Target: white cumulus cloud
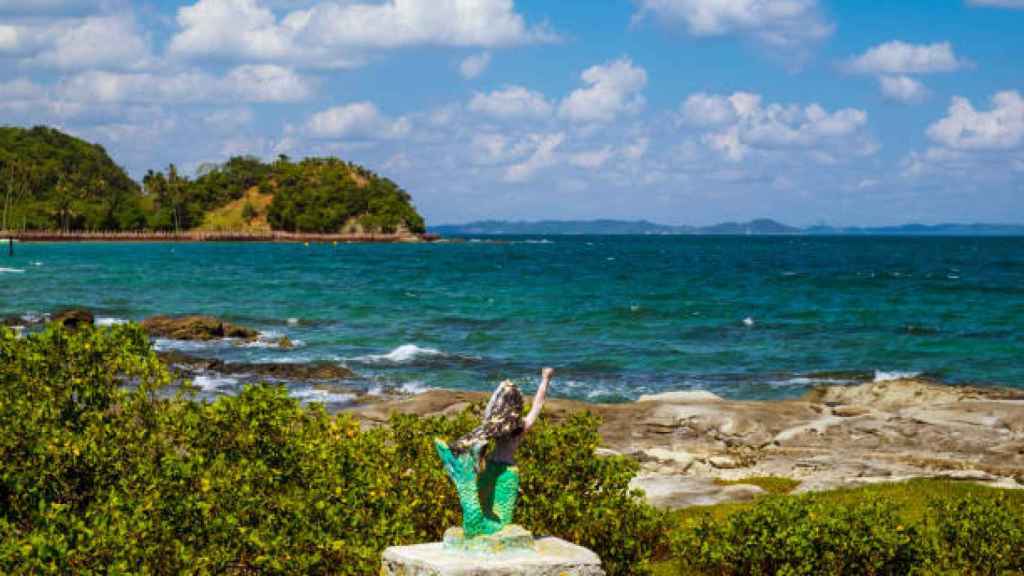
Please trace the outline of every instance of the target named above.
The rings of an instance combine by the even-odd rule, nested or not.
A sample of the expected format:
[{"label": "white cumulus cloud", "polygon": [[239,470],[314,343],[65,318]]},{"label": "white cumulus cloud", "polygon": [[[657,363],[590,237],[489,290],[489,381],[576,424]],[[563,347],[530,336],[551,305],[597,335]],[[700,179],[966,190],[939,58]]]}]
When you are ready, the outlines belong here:
[{"label": "white cumulus cloud", "polygon": [[543,118],[551,115],[553,107],[541,93],[532,91],[520,86],[510,86],[488,93],[477,92],[470,101],[468,107],[472,111],[504,119],[517,118]]},{"label": "white cumulus cloud", "polygon": [[851,59],[845,64],[848,71],[861,74],[881,74],[890,75],[925,74],[956,71],[968,65],[967,61],[957,57],[952,46],[949,42],[916,45],[900,41],[890,41],[871,48],[864,53]]},{"label": "white cumulus cloud", "polygon": [[905,103],[910,103],[919,102],[925,99],[928,94],[927,88],[920,82],[908,76],[899,75],[901,76],[879,76],[879,84],[882,94],[889,99]]},{"label": "white cumulus cloud", "polygon": [[1019,147],[1024,139],[1024,99],[1018,91],[1004,91],[995,94],[991,99],[991,108],[986,111],[976,110],[968,99],[961,97],[954,97],[945,117],[929,126],[926,133],[931,140],[944,147],[956,150],[1005,150]]},{"label": "white cumulus cloud", "polygon": [[728,96],[699,93],[690,96],[682,105],[684,119],[687,123],[710,128],[702,137],[707,146],[733,161],[740,161],[753,149],[767,150],[793,148],[810,149],[829,144],[843,144],[852,149],[867,121],[867,113],[860,109],[846,108],[829,112],[817,103],[801,106],[793,104],[763,103],[760,95],[738,92]]},{"label": "white cumulus cloud", "polygon": [[306,123],[307,132],[315,137],[329,139],[344,139],[348,138],[373,140],[397,138],[407,135],[411,129],[410,121],[405,118],[392,119],[382,114],[373,102],[361,101],[333,107],[312,115]]},{"label": "white cumulus cloud", "polygon": [[640,10],[635,18],[640,19],[652,14],[667,23],[683,23],[691,35],[701,37],[720,36],[730,34],[747,34],[773,46],[786,47],[819,40],[830,36],[834,27],[823,18],[817,0],[636,0]]},{"label": "white cumulus cloud", "polygon": [[630,59],[625,57],[605,64],[589,67],[580,76],[586,86],[574,91],[562,101],[559,110],[561,116],[575,122],[610,122],[623,113],[635,113],[644,107],[645,100],[641,92],[647,85],[647,73],[642,67],[635,66]]},{"label": "white cumulus cloud", "polygon": [[569,163],[574,166],[589,169],[596,169],[601,167],[606,164],[613,154],[613,150],[609,145],[599,149],[579,152],[574,154],[569,157]]},{"label": "white cumulus cloud", "polygon": [[549,134],[535,134],[530,137],[533,147],[533,151],[527,159],[522,162],[508,166],[505,170],[504,176],[505,182],[518,183],[530,181],[537,173],[558,163],[557,150],[566,138],[563,132]]},{"label": "white cumulus cloud", "polygon": [[842,68],[852,74],[876,75],[882,95],[887,99],[907,104],[922,102],[927,98],[929,92],[922,82],[913,76],[918,75],[953,72],[971,66],[969,61],[956,55],[950,42],[940,42],[929,44],[912,44],[894,40],[877,45],[843,63]]},{"label": "white cumulus cloud", "polygon": [[472,55],[465,58],[460,64],[459,70],[463,78],[470,79],[478,77],[486,70],[490,63],[491,59],[491,52],[483,52],[481,53]]},{"label": "white cumulus cloud", "polygon": [[172,104],[195,102],[293,102],[308,99],[314,92],[313,84],[288,69],[271,65],[246,65],[233,68],[223,78],[195,70],[167,74],[139,73],[124,73],[94,70],[76,74],[62,81],[56,90],[61,99],[65,101],[106,104],[117,103]]},{"label": "white cumulus cloud", "polygon": [[230,71],[226,78],[226,82],[230,90],[238,94],[242,100],[252,102],[293,102],[306,100],[312,96],[315,90],[311,81],[299,75],[291,69],[275,65],[266,64],[262,65],[245,65],[237,67]]},{"label": "white cumulus cloud", "polygon": [[139,69],[152,64],[154,60],[149,48],[133,17],[127,14],[73,18],[60,18],[47,21],[34,19],[18,24],[0,25],[0,54],[6,53],[16,56],[27,66],[72,70],[92,68],[123,69]]},{"label": "white cumulus cloud", "polygon": [[217,57],[285,61],[298,65],[348,67],[360,65],[367,50],[419,45],[468,46],[491,47],[557,40],[557,36],[544,27],[529,27],[522,15],[515,11],[512,0],[390,0],[380,3],[369,3],[340,0],[319,2],[305,9],[294,10],[280,17],[258,0],[198,0],[195,4],[180,7],[177,18],[180,29],[171,41],[170,49],[173,54],[189,57]]}]

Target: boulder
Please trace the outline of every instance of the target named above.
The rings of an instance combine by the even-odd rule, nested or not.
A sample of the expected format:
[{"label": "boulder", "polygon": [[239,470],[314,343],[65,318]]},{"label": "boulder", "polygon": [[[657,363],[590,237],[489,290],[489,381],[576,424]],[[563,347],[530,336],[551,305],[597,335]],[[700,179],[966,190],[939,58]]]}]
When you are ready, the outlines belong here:
[{"label": "boulder", "polygon": [[86,309],[70,308],[72,309],[64,309],[54,313],[49,320],[53,323],[62,325],[66,328],[73,329],[87,325],[93,325],[94,321],[94,315]]},{"label": "boulder", "polygon": [[256,340],[260,334],[255,330],[225,322],[212,316],[194,315],[175,317],[161,315],[146,319],[141,324],[142,328],[151,336],[177,340],[206,341],[227,338],[233,338],[245,340]]},{"label": "boulder", "polygon": [[711,392],[703,390],[682,390],[649,395],[641,395],[637,401],[640,402],[657,402],[673,404],[678,403],[699,403],[720,402],[724,401],[721,397]]}]

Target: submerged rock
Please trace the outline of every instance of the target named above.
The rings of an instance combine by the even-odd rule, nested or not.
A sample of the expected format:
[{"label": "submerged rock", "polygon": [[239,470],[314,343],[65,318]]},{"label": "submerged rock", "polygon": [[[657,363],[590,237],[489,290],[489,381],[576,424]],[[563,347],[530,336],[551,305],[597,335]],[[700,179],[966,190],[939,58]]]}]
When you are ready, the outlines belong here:
[{"label": "submerged rock", "polygon": [[332,381],[347,380],[356,376],[354,372],[345,366],[328,362],[298,363],[230,363],[218,359],[202,358],[178,352],[158,352],[158,357],[167,364],[191,374],[197,374],[209,372],[232,376],[245,375],[283,381]]},{"label": "submerged rock", "polygon": [[233,338],[245,340],[256,340],[260,334],[255,330],[225,322],[212,316],[194,315],[175,317],[161,315],[148,318],[141,323],[141,327],[151,336],[176,340],[205,341],[227,338]]}]

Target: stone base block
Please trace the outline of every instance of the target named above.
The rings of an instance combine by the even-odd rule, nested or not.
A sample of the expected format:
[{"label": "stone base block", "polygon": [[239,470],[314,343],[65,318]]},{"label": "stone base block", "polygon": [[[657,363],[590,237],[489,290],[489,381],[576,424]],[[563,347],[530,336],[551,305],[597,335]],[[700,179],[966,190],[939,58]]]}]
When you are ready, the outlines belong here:
[{"label": "stone base block", "polygon": [[533,549],[534,539],[532,533],[521,526],[512,524],[504,527],[499,532],[488,535],[482,535],[467,539],[465,538],[463,528],[459,527],[450,528],[444,533],[443,542],[445,548],[458,551],[489,553],[493,554],[518,550]]},{"label": "stone base block", "polygon": [[389,548],[383,553],[381,576],[604,576],[598,556],[590,550],[553,537],[537,539],[532,548],[509,550],[497,553],[479,552],[452,549],[441,543],[434,543]]}]

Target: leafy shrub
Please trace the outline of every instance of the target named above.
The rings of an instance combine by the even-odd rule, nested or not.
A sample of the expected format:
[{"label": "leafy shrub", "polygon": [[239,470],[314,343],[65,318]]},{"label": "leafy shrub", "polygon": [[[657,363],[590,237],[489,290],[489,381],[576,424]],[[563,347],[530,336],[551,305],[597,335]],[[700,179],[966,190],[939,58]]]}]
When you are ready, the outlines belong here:
[{"label": "leafy shrub", "polygon": [[[278,386],[249,386],[239,395],[205,403],[190,400],[188,386],[174,396],[162,389],[171,379],[152,352],[147,337],[134,325],[68,331],[56,326],[22,339],[0,328],[0,573],[73,574],[122,573],[189,573],[376,574],[384,547],[439,539],[445,529],[459,522],[458,502],[431,446],[433,436],[455,438],[476,423],[470,412],[453,418],[395,417],[388,426],[365,430],[350,415],[330,416],[320,407],[303,407]],[[537,533],[567,537],[594,548],[604,559],[609,575],[642,572],[662,536],[662,517],[626,488],[636,465],[622,458],[595,459],[597,420],[582,414],[561,425],[541,425],[522,447],[523,496],[517,520]]]},{"label": "leafy shrub", "polygon": [[542,423],[531,435],[521,448],[521,502],[516,520],[537,533],[549,533],[598,551],[607,574],[640,574],[649,572],[648,559],[658,552],[668,528],[666,517],[645,503],[639,492],[630,491],[628,484],[639,469],[636,461],[620,457],[596,458],[592,455],[601,441],[597,431],[599,420],[588,412],[571,415],[563,425],[555,426]]},{"label": "leafy shrub", "polygon": [[1003,496],[988,497],[968,496],[951,500],[935,500],[931,506],[934,524],[946,565],[960,574],[998,575],[1010,572],[1024,573],[1024,509],[1014,505]]},{"label": "leafy shrub", "polygon": [[853,574],[866,575],[907,574],[916,566],[920,566],[926,556],[918,528],[902,524],[893,505],[877,502],[846,504],[825,503],[812,497],[768,497],[749,509],[736,513],[722,523],[705,516],[674,538],[673,548],[682,568],[700,573],[766,575],[791,575],[804,574],[827,575]]}]

